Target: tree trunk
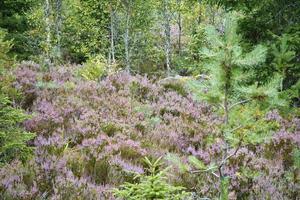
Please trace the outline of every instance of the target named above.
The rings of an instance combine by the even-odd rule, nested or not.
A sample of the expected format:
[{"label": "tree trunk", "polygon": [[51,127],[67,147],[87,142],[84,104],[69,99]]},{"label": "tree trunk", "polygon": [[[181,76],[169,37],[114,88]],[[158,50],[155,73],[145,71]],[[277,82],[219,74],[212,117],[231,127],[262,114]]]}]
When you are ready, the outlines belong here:
[{"label": "tree trunk", "polygon": [[224,108],[224,122],[226,126],[228,125],[229,121],[229,101],[228,103],[229,94],[231,86],[231,76],[232,74],[231,69],[231,65],[232,61],[230,56],[226,53],[226,57],[227,56],[230,58],[224,63],[223,64],[223,68],[225,76],[224,89]]},{"label": "tree trunk", "polygon": [[61,34],[62,18],[62,0],[56,0],[56,22],[55,26],[57,27],[55,27],[56,33],[56,57],[59,61],[61,58]]},{"label": "tree trunk", "polygon": [[280,91],[282,92],[284,88],[284,80],[286,76],[286,71],[284,68],[282,71],[282,77],[280,83]]},{"label": "tree trunk", "polygon": [[113,62],[109,64],[114,64],[115,62],[115,53],[114,38],[115,37],[114,34],[115,34],[114,31],[114,17],[115,13],[113,12],[115,12],[113,8],[112,7],[111,5],[110,21],[111,19],[110,26],[110,34],[111,32],[110,37],[111,48],[110,51],[110,57],[112,61]]},{"label": "tree trunk", "polygon": [[177,23],[179,31],[178,36],[178,52],[180,56],[181,54],[181,44],[182,28],[182,24],[181,9],[181,0],[177,0],[177,6],[179,7],[178,16]]},{"label": "tree trunk", "polygon": [[[223,169],[223,165],[219,168],[219,172],[220,176],[219,178],[221,186],[220,191],[220,200],[228,200],[228,194],[229,178],[225,176],[224,175]],[[224,100],[223,104],[224,108],[224,124],[227,126],[229,122],[229,113],[228,102],[229,84],[228,80],[226,80],[224,92]],[[228,154],[228,148],[229,146],[225,139],[225,152],[222,160],[225,160]]]},{"label": "tree trunk", "polygon": [[130,72],[130,57],[129,36],[130,17],[130,6],[131,2],[130,1],[132,0],[128,0],[126,3],[126,27],[124,39],[125,47],[126,64],[126,71],[129,72]]},{"label": "tree trunk", "polygon": [[229,113],[228,104],[228,89],[227,82],[225,86],[224,97],[224,121],[225,125],[227,125],[229,121],[229,115],[228,111]]},{"label": "tree trunk", "polygon": [[229,186],[230,182],[229,177],[223,176],[221,179],[221,187],[220,196],[220,200],[228,200],[229,198]]},{"label": "tree trunk", "polygon": [[45,63],[48,68],[51,62],[51,49],[52,51],[51,42],[51,26],[50,17],[51,11],[50,0],[45,0],[44,14],[46,27],[46,39],[45,56]]},{"label": "tree trunk", "polygon": [[200,12],[199,10],[198,21],[198,25],[202,24],[201,23],[201,13],[202,15],[201,10],[201,2],[202,4],[201,0],[198,0],[199,7],[200,9],[199,8]]},{"label": "tree trunk", "polygon": [[163,0],[163,16],[164,24],[165,42],[165,55],[166,61],[167,73],[168,77],[170,75],[171,67],[171,43],[170,26],[170,17],[168,5],[168,0]]}]

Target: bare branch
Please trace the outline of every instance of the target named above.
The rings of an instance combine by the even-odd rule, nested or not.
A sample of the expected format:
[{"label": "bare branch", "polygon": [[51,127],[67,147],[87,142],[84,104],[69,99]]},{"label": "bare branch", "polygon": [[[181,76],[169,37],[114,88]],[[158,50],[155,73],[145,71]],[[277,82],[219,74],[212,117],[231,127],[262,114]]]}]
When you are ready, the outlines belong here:
[{"label": "bare branch", "polygon": [[224,111],[225,109],[225,108],[223,104],[221,103],[219,103],[219,105]]},{"label": "bare branch", "polygon": [[231,133],[239,129],[244,127],[244,125],[239,125],[239,126],[227,132],[230,133]]},{"label": "bare branch", "polygon": [[212,166],[212,167],[205,169],[197,170],[193,170],[189,172],[193,173],[197,173],[206,172],[217,168],[217,166]]},{"label": "bare branch", "polygon": [[219,166],[219,169],[225,164],[228,159],[236,155],[236,154],[240,148],[242,143],[242,141],[241,139],[237,147],[233,153],[224,158],[221,162]]},{"label": "bare branch", "polygon": [[211,172],[215,177],[220,178],[220,176],[214,172]]}]

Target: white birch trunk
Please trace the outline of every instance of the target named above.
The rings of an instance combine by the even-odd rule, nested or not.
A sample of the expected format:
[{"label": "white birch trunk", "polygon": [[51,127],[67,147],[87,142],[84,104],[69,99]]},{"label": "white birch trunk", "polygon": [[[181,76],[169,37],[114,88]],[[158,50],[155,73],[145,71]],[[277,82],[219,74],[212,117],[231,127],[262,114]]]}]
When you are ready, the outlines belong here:
[{"label": "white birch trunk", "polygon": [[60,60],[61,58],[61,34],[62,18],[62,0],[56,0],[56,21],[55,25],[56,37],[56,58]]},{"label": "white birch trunk", "polygon": [[182,4],[181,0],[177,0],[177,6],[179,7],[178,16],[177,23],[179,32],[178,35],[178,51],[179,55],[181,55],[181,51],[182,47],[181,43],[182,29],[182,23],[181,8],[181,2]]},{"label": "white birch trunk", "polygon": [[169,4],[168,0],[163,0],[163,18],[164,22],[163,23],[164,27],[165,41],[165,57],[166,61],[167,73],[168,77],[170,75],[171,67],[171,36],[170,34],[171,30],[170,25],[171,17],[169,11],[168,2]]},{"label": "white birch trunk", "polygon": [[46,53],[45,63],[48,67],[49,66],[51,62],[50,55],[51,57],[51,28],[50,15],[51,9],[50,4],[50,0],[45,0],[45,4],[44,13],[46,28],[46,44],[45,55]]},{"label": "white birch trunk", "polygon": [[126,67],[126,71],[129,72],[130,72],[130,57],[129,36],[130,17],[130,8],[131,0],[127,0],[126,3],[126,17],[125,32],[124,41],[125,47],[125,51]]},{"label": "white birch trunk", "polygon": [[110,42],[111,46],[110,53],[111,62],[113,62],[109,64],[115,64],[115,52],[114,37],[115,37],[114,34],[115,34],[114,31],[115,33],[114,28],[115,30],[114,25],[114,16],[115,14],[113,8],[111,8],[110,19],[111,17],[110,21],[111,19],[110,26]]}]

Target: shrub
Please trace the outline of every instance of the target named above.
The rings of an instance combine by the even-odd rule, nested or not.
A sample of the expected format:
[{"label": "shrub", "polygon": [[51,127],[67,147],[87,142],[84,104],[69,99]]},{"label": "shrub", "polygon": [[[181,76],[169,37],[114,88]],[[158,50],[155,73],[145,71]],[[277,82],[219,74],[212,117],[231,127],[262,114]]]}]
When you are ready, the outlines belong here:
[{"label": "shrub", "polygon": [[[172,168],[172,174],[166,173],[162,176],[168,178],[167,185],[182,185],[199,196],[213,198],[217,196],[219,189],[218,180],[213,174],[219,175],[217,170],[204,173],[190,173],[191,170],[200,170],[191,164],[188,158],[192,155],[198,159],[207,168],[222,160],[224,139],[221,135],[223,121],[211,106],[200,101],[195,101],[188,90],[185,97],[173,91],[166,91],[162,85],[150,79],[138,75],[134,76],[127,73],[116,73],[103,78],[100,82],[79,79],[73,72],[78,70],[81,66],[61,66],[57,68],[50,68],[46,74],[38,67],[22,63],[23,67],[18,70],[15,84],[25,93],[33,93],[37,96],[27,108],[33,116],[23,124],[28,131],[34,132],[38,135],[34,140],[35,151],[34,158],[31,162],[30,167],[25,168],[19,164],[14,166],[6,165],[1,168],[0,191],[12,196],[16,199],[20,199],[25,192],[31,194],[32,198],[44,195],[48,198],[71,198],[96,199],[114,199],[111,193],[112,189],[128,182],[132,184],[142,183],[140,179],[134,179],[134,172],[149,177],[149,172],[145,170],[142,160],[145,156],[153,158],[164,156],[168,153],[176,154],[181,162],[188,166],[185,171]],[[260,136],[268,132],[268,139],[262,142],[247,142],[228,160],[224,171],[230,178],[230,184],[228,190],[229,196],[246,199],[251,198],[266,199],[269,194],[274,194],[274,199],[292,199],[298,195],[296,174],[298,169],[295,160],[297,144],[299,147],[299,119],[292,116],[285,118],[275,111],[267,113],[255,109],[250,112],[247,106],[241,105],[234,108],[232,120],[241,120],[246,123],[247,116],[251,115],[251,123],[241,124],[246,126],[237,130],[238,135],[248,134],[248,141],[252,141],[252,136],[256,136],[250,131],[255,129]],[[32,172],[33,182],[22,176],[28,174],[20,171]],[[22,76],[19,70],[30,71]],[[27,85],[30,79],[35,80],[34,84]],[[19,177],[17,181],[10,181],[11,177],[15,178]],[[276,164],[272,161],[276,157]],[[11,167],[15,168],[12,172]]]},{"label": "shrub", "polygon": [[177,82],[179,83],[173,82],[173,83],[171,82],[169,83],[164,84],[164,88],[167,90],[174,91],[183,96],[187,96],[188,93],[187,92],[185,88],[183,83]]},{"label": "shrub", "polygon": [[20,127],[20,123],[29,117],[21,110],[13,108],[11,105],[11,101],[6,97],[1,94],[0,97],[0,123],[1,121],[0,130],[0,165],[4,163],[12,161],[14,159],[20,159],[24,161],[28,159],[32,152],[32,148],[26,145],[26,142],[30,140],[34,137],[34,134],[25,131]]},{"label": "shrub", "polygon": [[114,190],[114,195],[119,198],[129,200],[138,200],[142,199],[149,200],[155,199],[174,200],[178,200],[187,199],[190,194],[184,191],[186,189],[183,187],[173,186],[166,182],[167,178],[165,174],[169,168],[159,171],[160,159],[158,159],[154,162],[151,162],[146,156],[145,161],[149,168],[148,171],[149,175],[144,175],[146,174],[135,176],[139,179],[139,183],[126,183],[120,186],[120,189]]},{"label": "shrub", "polygon": [[28,159],[32,152],[32,148],[25,144],[34,137],[34,134],[24,131],[20,124],[28,117],[23,110],[15,108],[14,105],[8,96],[10,94],[17,92],[11,88],[11,75],[7,71],[8,67],[12,60],[7,54],[12,46],[11,41],[4,41],[5,33],[0,29],[0,92],[0,165],[11,162],[14,159],[19,159],[23,161]]},{"label": "shrub", "polygon": [[12,41],[6,40],[5,39],[7,32],[4,30],[0,28],[0,64],[1,68],[5,68],[13,64],[13,60],[8,54],[11,49],[13,45]]},{"label": "shrub", "polygon": [[79,69],[78,74],[82,77],[87,80],[92,80],[94,81],[99,80],[105,75],[107,71],[106,67],[107,64],[103,56],[99,55],[98,56],[92,57],[89,59],[87,61],[81,69]]}]

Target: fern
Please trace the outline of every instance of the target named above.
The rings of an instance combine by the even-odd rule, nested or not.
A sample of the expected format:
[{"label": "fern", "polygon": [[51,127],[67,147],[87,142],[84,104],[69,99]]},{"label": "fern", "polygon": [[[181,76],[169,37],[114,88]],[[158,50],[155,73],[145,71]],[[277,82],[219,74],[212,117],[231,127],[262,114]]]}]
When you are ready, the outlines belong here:
[{"label": "fern", "polygon": [[300,149],[298,148],[296,149],[294,149],[293,154],[294,167],[300,169]]}]

